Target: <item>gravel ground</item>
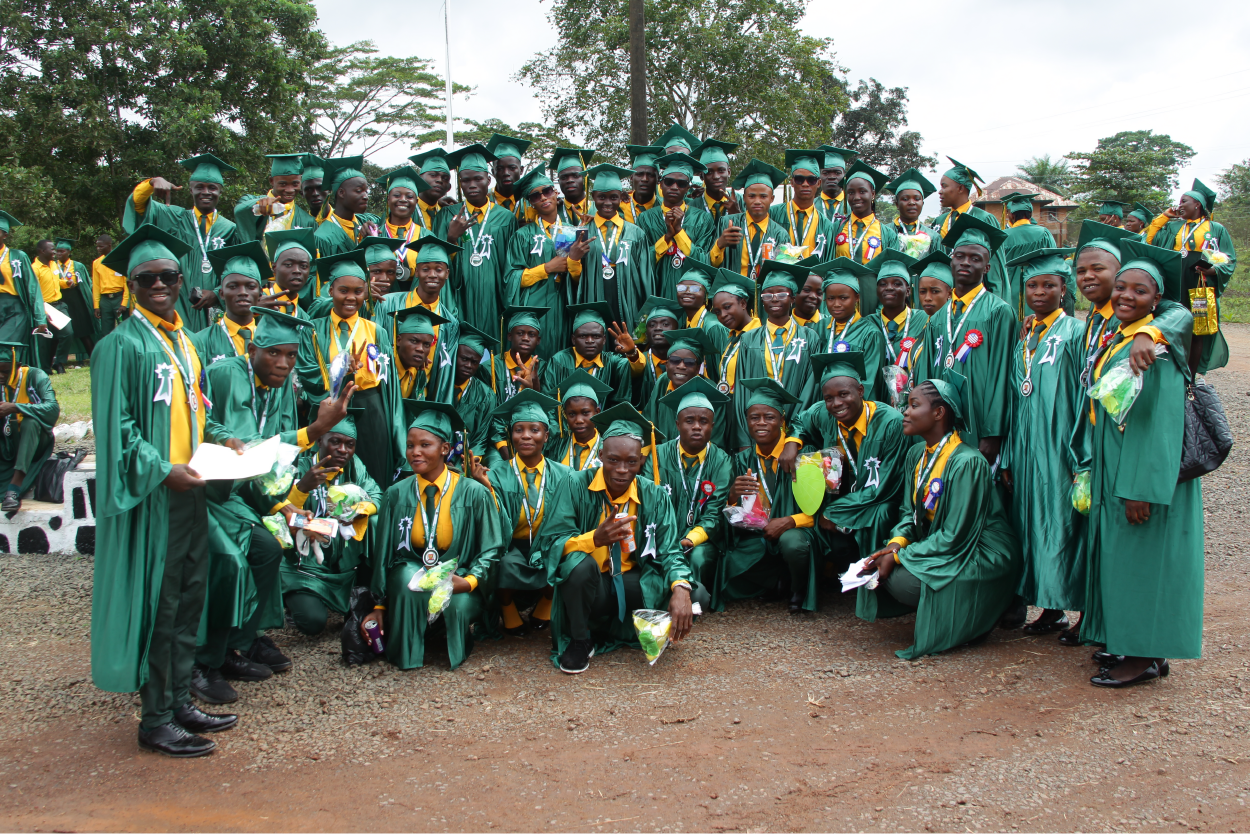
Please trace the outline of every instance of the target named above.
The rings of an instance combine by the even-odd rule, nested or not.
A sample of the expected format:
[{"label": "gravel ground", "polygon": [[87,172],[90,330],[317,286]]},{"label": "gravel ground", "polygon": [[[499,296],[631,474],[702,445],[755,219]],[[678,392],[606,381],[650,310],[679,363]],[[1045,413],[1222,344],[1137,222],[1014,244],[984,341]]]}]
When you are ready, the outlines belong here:
[{"label": "gravel ground", "polygon": [[[240,685],[240,727],[217,738],[222,749],[207,759],[179,762],[139,752],[134,743],[138,698],[97,691],[89,678],[90,559],[79,557],[3,557],[0,567],[0,826],[7,829],[665,830],[1242,830],[1249,827],[1250,759],[1245,740],[1250,716],[1250,624],[1244,520],[1250,459],[1250,363],[1241,359],[1213,376],[1240,442],[1226,466],[1203,481],[1207,504],[1207,606],[1204,660],[1175,662],[1169,679],[1122,692],[1093,689],[1087,650],[1063,648],[1053,639],[999,631],[982,647],[904,663],[891,652],[910,643],[911,618],[873,625],[855,619],[851,600],[826,593],[822,612],[794,619],[779,605],[745,603],[703,619],[690,639],[649,667],[637,652],[596,657],[589,673],[570,679],[551,667],[542,638],[480,643],[467,663],[453,673],[437,648],[421,671],[400,672],[384,664],[348,670],[339,659],[337,628],[316,640],[274,631],[296,668],[268,682]],[[1228,327],[1235,357],[1250,356],[1250,328]]]}]

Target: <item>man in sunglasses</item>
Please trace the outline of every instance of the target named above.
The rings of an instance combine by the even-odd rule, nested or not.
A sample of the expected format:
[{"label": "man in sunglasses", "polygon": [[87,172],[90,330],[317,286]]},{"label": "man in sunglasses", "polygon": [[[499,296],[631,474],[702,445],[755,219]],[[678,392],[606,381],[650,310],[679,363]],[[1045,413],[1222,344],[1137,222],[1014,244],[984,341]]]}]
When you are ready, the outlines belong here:
[{"label": "man in sunglasses", "polygon": [[653,249],[655,266],[655,290],[657,295],[673,300],[677,299],[676,287],[681,271],[682,262],[690,256],[705,261],[714,237],[714,224],[710,212],[689,210],[685,201],[693,176],[705,172],[704,165],[682,152],[660,157],[656,162],[661,174],[662,204],[642,212],[637,222]]},{"label": "man in sunglasses", "polygon": [[822,181],[819,159],[821,152],[814,150],[792,150],[785,151],[785,162],[788,169],[793,190],[793,198],[787,202],[770,207],[771,218],[788,231],[790,245],[803,247],[802,257],[814,256],[826,261],[833,235],[834,224],[815,205]]},{"label": "man in sunglasses", "polygon": [[140,692],[139,747],[177,757],[203,756],[217,746],[200,734],[230,729],[238,716],[205,713],[192,703],[189,688],[209,568],[206,482],[188,465],[198,444],[209,440],[242,451],[241,441],[217,435],[215,424],[205,418],[209,405],[201,390],[201,362],[176,310],[183,279],[178,263],[189,255],[199,268],[190,245],[152,223],[144,223],[104,258],[104,266],[125,274],[137,310],[97,345],[90,368],[97,455],[96,555],[91,628],[92,674],[95,685],[109,692]]}]

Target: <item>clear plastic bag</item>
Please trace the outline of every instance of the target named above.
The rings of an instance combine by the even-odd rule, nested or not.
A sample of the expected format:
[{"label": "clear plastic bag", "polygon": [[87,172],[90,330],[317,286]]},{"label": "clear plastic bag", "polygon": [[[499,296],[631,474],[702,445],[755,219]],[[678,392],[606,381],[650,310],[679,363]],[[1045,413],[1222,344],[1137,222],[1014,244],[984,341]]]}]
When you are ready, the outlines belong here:
[{"label": "clear plastic bag", "polygon": [[888,364],[881,369],[883,379],[890,398],[890,404],[897,409],[901,409],[906,406],[910,390],[909,382],[910,376],[908,370],[896,364]]},{"label": "clear plastic bag", "polygon": [[666,611],[651,609],[638,609],[633,612],[633,623],[641,646],[649,664],[654,665],[671,641],[672,627],[671,617]]},{"label": "clear plastic bag", "polygon": [[456,560],[448,560],[428,569],[420,568],[407,584],[411,591],[432,591],[428,606],[428,623],[433,623],[449,605],[453,590],[453,576],[457,564]]},{"label": "clear plastic bag", "polygon": [[292,537],[284,515],[281,513],[276,513],[261,520],[266,528],[274,537],[279,542],[283,549],[290,549],[294,547],[294,541]]},{"label": "clear plastic bag", "polygon": [[1089,389],[1090,397],[1099,402],[1118,427],[1122,426],[1143,386],[1142,377],[1133,373],[1127,365],[1118,365],[1105,374]]},{"label": "clear plastic bag", "polygon": [[840,489],[843,466],[842,456],[839,450],[835,448],[820,449],[821,464],[825,474],[826,492],[835,493]]},{"label": "clear plastic bag", "polygon": [[331,485],[327,490],[327,503],[326,512],[327,516],[335,518],[341,522],[350,522],[360,513],[357,509],[359,504],[371,502],[366,491],[355,484]]},{"label": "clear plastic bag", "polygon": [[555,234],[552,239],[554,249],[556,256],[566,256],[576,239],[576,229],[561,227]]},{"label": "clear plastic bag", "polygon": [[281,443],[279,447],[278,456],[274,466],[269,472],[257,478],[257,483],[266,496],[272,498],[285,498],[289,493],[294,481],[295,472],[294,461],[300,450],[297,445]]},{"label": "clear plastic bag", "polygon": [[928,254],[932,239],[929,233],[923,230],[918,230],[916,234],[912,235],[905,234],[899,235],[899,247],[902,252],[912,258],[919,259]]},{"label": "clear plastic bag", "polygon": [[775,255],[774,260],[784,263],[791,264],[795,264],[804,259],[805,255],[805,249],[803,246],[794,244],[780,244],[777,248]]},{"label": "clear plastic bag", "polygon": [[724,515],[731,526],[749,529],[762,530],[768,525],[769,515],[755,495],[743,495],[741,501],[741,506],[730,505],[724,508]]},{"label": "clear plastic bag", "polygon": [[1071,502],[1073,507],[1083,515],[1088,516],[1091,508],[1091,495],[1090,472],[1086,470],[1075,474],[1071,490]]},{"label": "clear plastic bag", "polygon": [[348,370],[351,357],[349,352],[342,352],[331,362],[328,369],[329,383],[329,398],[337,400],[345,379],[349,376]]}]

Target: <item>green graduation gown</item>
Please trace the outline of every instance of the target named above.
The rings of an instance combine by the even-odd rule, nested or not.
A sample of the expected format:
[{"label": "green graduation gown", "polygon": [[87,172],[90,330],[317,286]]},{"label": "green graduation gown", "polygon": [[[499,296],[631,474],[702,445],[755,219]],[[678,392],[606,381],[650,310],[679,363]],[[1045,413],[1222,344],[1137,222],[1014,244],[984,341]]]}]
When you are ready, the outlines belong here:
[{"label": "green graduation gown", "polygon": [[552,356],[568,345],[568,325],[565,310],[572,280],[566,272],[549,275],[528,287],[522,287],[522,274],[528,269],[543,265],[555,257],[555,248],[550,237],[541,227],[541,220],[518,227],[509,242],[507,257],[506,304],[518,306],[547,307],[548,311],[540,316],[540,339],[537,351],[541,356]]},{"label": "green graduation gown", "polygon": [[[655,279],[654,254],[643,231],[636,225],[626,221],[618,239],[615,226],[609,222],[603,233],[609,249],[606,253],[594,220],[589,223],[589,250],[582,260],[583,267],[581,276],[573,284],[571,303],[607,302],[614,315],[631,328],[636,324],[639,312],[650,295],[659,294]],[[605,256],[615,272],[611,282],[604,281]]]},{"label": "green graduation gown", "polygon": [[707,261],[710,248],[715,239],[714,224],[710,213],[686,210],[682,223],[682,230],[690,240],[690,252],[682,252],[680,247],[670,246],[664,254],[656,255],[654,246],[666,235],[665,209],[661,203],[641,213],[636,221],[651,249],[649,256],[654,274],[654,288],[657,296],[676,301],[676,287],[682,274],[679,268],[685,257],[693,257],[700,261]]},{"label": "green graduation gown", "polygon": [[[485,333],[502,338],[506,335],[501,332],[501,315],[510,297],[509,244],[518,224],[513,214],[492,201],[487,201],[483,220],[461,235],[460,239],[452,242],[462,246],[464,251],[453,256],[449,283],[460,319]],[[474,211],[468,204],[461,202],[442,209],[435,219],[434,235],[446,240],[451,221],[463,210]]]},{"label": "green graduation gown", "polygon": [[1083,366],[1083,323],[1071,316],[1062,315],[1044,333],[1027,372],[1032,391],[1027,397],[1021,392],[1026,375],[1025,344],[1018,344],[1012,352],[1011,382],[1011,428],[1003,449],[1003,467],[1012,473],[1011,517],[1021,543],[1025,563],[1018,592],[1029,603],[1048,610],[1084,610],[1085,563],[1083,517],[1072,506],[1070,493],[1076,464],[1071,441],[1085,396],[1079,379]]},{"label": "green graduation gown", "polygon": [[195,334],[191,334],[191,338],[206,367],[210,367],[221,361],[243,355],[239,353],[236,345],[226,329],[224,319],[220,319]]},{"label": "green graduation gown", "polygon": [[[854,462],[846,461],[842,481],[851,485],[836,495],[827,495],[820,513],[837,526],[850,530],[858,549],[857,558],[863,558],[883,547],[898,518],[898,509],[905,480],[903,462],[911,443],[903,433],[901,413],[884,403],[875,402],[864,439],[851,453]],[[821,400],[796,415],[790,434],[803,441],[804,446],[819,449],[845,448],[839,433],[838,422]]]},{"label": "green graduation gown", "polygon": [[[524,519],[524,489],[511,461],[496,460],[490,467],[490,478],[499,507],[501,535],[504,545],[496,574],[491,583],[493,588],[517,590],[542,590],[548,585],[547,558],[542,546],[544,541],[542,530],[551,512],[550,501],[566,492],[566,481],[574,475],[573,470],[548,458],[543,464],[542,505],[541,513],[537,514],[537,528],[531,530],[531,534],[516,538],[513,534]],[[530,513],[536,509],[531,505]]]},{"label": "green graduation gown", "polygon": [[895,248],[919,260],[941,247],[941,241],[933,229],[921,221],[910,224],[904,224],[899,217],[895,217],[890,224],[897,237],[897,243]]},{"label": "green graduation gown", "polygon": [[[38,279],[28,256],[22,251],[6,246],[0,253],[0,264],[7,265],[11,272],[16,294],[0,293],[0,340],[26,344],[28,357],[38,357],[44,337],[33,335],[32,330],[37,326],[47,324],[42,293]],[[5,280],[3,270],[0,265],[0,280]]]},{"label": "green graduation gown", "polygon": [[[899,250],[900,246],[896,229],[892,224],[881,220],[874,215],[874,219],[880,221],[880,244],[872,248],[869,242],[873,236],[861,228],[861,238],[858,246],[854,245],[853,227],[861,220],[853,216],[845,218],[835,224],[834,237],[834,244],[829,251],[829,259],[835,258],[843,245],[847,247],[848,257],[857,263],[864,264],[869,263],[887,249]],[[875,279],[861,280],[860,301],[861,314],[867,316],[878,311],[880,301],[877,297]]]},{"label": "green graduation gown", "polygon": [[[925,445],[917,443],[910,448],[904,466],[905,485],[899,522],[890,534],[912,542],[899,552],[900,563],[922,583],[912,646],[895,652],[898,657],[909,660],[955,647],[991,630],[1014,598],[1021,570],[1020,546],[996,491],[988,463],[974,446],[962,442],[953,450],[940,476],[944,486],[932,521],[915,522],[917,469]],[[880,617],[898,616],[910,612],[881,589],[859,588],[856,615],[870,623]]]},{"label": "green graduation gown", "polygon": [[[376,531],[372,589],[375,600],[386,600],[384,639],[387,659],[402,670],[424,666],[425,637],[431,625],[427,623],[427,606],[432,592],[408,590],[408,581],[422,566],[423,547],[411,542],[411,531],[422,527],[416,476],[409,476],[386,489]],[[492,492],[477,482],[453,473],[449,476],[457,481],[448,503],[452,532],[450,546],[439,552],[440,563],[449,560],[456,561],[456,575],[476,577],[480,586],[471,592],[452,595],[451,602],[439,618],[445,628],[451,669],[458,668],[473,649],[472,624],[482,618],[485,584],[490,582],[505,542]]]},{"label": "green graduation gown", "polygon": [[[923,336],[930,320],[921,308],[907,308],[907,318],[904,326],[895,325],[895,331],[891,333],[890,322],[885,320],[880,310],[871,319],[881,331],[884,354],[879,370],[878,378],[872,386],[866,385],[866,396],[871,390],[879,393],[884,401],[890,403],[890,393],[880,372],[888,366],[903,362],[910,372],[922,351]],[[904,352],[902,343],[906,337],[914,340],[910,349]]]},{"label": "green graduation gown", "polygon": [[[272,217],[255,215],[252,209],[264,195],[246,195],[235,207],[233,214],[235,219],[237,242],[242,243],[258,240],[263,243],[265,229]],[[289,229],[316,228],[316,221],[308,212],[297,203],[293,203],[291,211],[294,212]]]},{"label": "green graduation gown", "polygon": [[[816,230],[810,256],[817,257],[822,261],[832,260],[836,223],[821,211],[818,199],[813,207],[815,208]],[[792,209],[790,201],[770,206],[770,223],[777,223],[786,230],[789,236],[786,242],[801,245],[807,238],[809,230],[805,227],[802,231],[802,239],[798,237],[796,227],[800,224],[796,215],[792,225],[792,215],[798,214]]]},{"label": "green graduation gown", "polygon": [[[1081,424],[1091,456],[1091,504],[1086,545],[1089,561],[1081,638],[1088,643],[1104,644],[1109,652],[1137,657],[1200,658],[1203,632],[1204,526],[1201,478],[1177,483],[1184,429],[1185,373],[1166,352],[1142,375],[1143,387],[1121,430],[1100,404],[1094,403],[1094,425],[1085,410]],[[1128,524],[1125,508],[1128,499],[1150,503],[1150,518],[1143,524]],[[1128,363],[1128,348],[1109,355],[1101,374]]]},{"label": "green graduation gown", "polygon": [[[450,403],[455,382],[456,358],[458,349],[460,328],[459,321],[450,315],[444,315],[451,321],[439,326],[436,340],[432,348],[433,364],[428,371],[423,389],[424,396],[413,395],[422,399]],[[418,305],[419,299],[414,291],[406,293],[391,293],[375,305],[373,320],[388,330],[392,347],[391,368],[398,368],[398,361],[394,355],[395,331],[394,320],[389,314],[394,311]],[[440,297],[440,314],[443,314],[442,301]]]},{"label": "green graduation gown", "polygon": [[865,398],[889,401],[880,373],[886,357],[885,335],[877,322],[881,319],[875,314],[861,316],[848,322],[840,334],[835,333],[835,321],[830,315],[824,315],[820,321],[808,327],[816,332],[812,353],[817,354],[834,353],[839,342],[845,342],[850,351],[862,351],[865,365]]},{"label": "green graduation gown", "polygon": [[[607,396],[607,401],[601,406],[605,409],[621,403],[632,402],[632,372],[628,360],[622,355],[606,349],[599,355],[603,362],[603,367],[591,366],[585,369],[596,379],[613,388],[613,392]],[[542,393],[558,398],[559,384],[578,367],[578,359],[575,353],[576,349],[571,347],[554,354],[545,364],[540,375]]]},{"label": "green graduation gown", "polygon": [[[1204,227],[1204,247],[1216,247],[1229,258],[1228,263],[1215,267],[1214,287],[1219,310],[1219,299],[1227,289],[1237,266],[1237,258],[1232,238],[1226,227],[1214,221]],[[1226,366],[1229,356],[1228,343],[1221,330],[1212,336],[1196,337],[1202,340],[1202,351],[1197,369],[1201,374]],[[1199,285],[1199,275],[1193,267],[1201,256],[1189,251],[1185,256],[1180,298],[1168,298],[1189,308],[1189,290]],[[1184,220],[1176,219],[1168,222],[1152,237],[1151,244],[1178,252],[1177,238],[1184,226]],[[1192,242],[1187,242],[1187,246],[1193,246]]]},{"label": "green graduation gown", "polygon": [[[738,213],[720,218],[715,231],[713,244],[729,226],[735,226],[743,231],[743,241],[722,251],[723,259],[716,265],[745,275],[742,265],[742,246],[749,246],[750,260],[758,268],[769,256],[771,252],[774,258],[780,245],[790,243],[789,230],[770,216],[767,225],[760,233],[760,246],[751,243],[751,219],[744,213]],[[757,312],[758,291],[748,305],[753,312]]]},{"label": "green graduation gown", "polygon": [[52,431],[60,414],[60,408],[47,374],[37,367],[25,366],[24,375],[18,377],[17,386],[9,387],[8,380],[0,380],[0,401],[16,403],[18,413],[0,420],[0,489],[8,485],[18,462],[19,450],[23,442],[35,444],[29,463],[22,462],[26,468],[23,483],[23,495],[31,489],[54,447],[55,441]]},{"label": "green graduation gown", "polygon": [[[815,395],[816,381],[809,362],[812,351],[810,330],[791,319],[794,332],[784,350],[779,353],[771,353],[769,347],[769,325],[765,319],[758,328],[742,333],[735,375],[735,380],[769,377],[777,381],[790,393],[799,399],[799,403],[787,406],[785,416],[789,421],[794,414],[810,405]],[[735,432],[730,438],[733,450],[747,448],[752,442],[747,431],[746,408],[752,392],[743,386],[737,384],[732,394]],[[778,355],[782,358],[780,365],[769,363],[769,359]]]},{"label": "green graduation gown", "polygon": [[[353,234],[349,236],[338,222],[328,216],[315,227],[314,239],[318,257],[327,257],[353,249],[366,237],[378,234],[379,218],[372,214],[363,213],[353,216]],[[328,287],[314,266],[308,279],[300,294],[300,305],[308,311],[310,317],[316,318],[328,314],[323,305],[314,306],[315,299],[327,297]]]},{"label": "green graduation gown", "polygon": [[[377,515],[377,511],[369,519],[367,532],[360,540],[336,536],[332,542],[322,546],[323,562],[319,565],[311,552],[304,557],[294,548],[286,550],[280,567],[281,591],[283,595],[295,592],[308,593],[320,600],[330,610],[345,615],[349,610],[351,589],[356,583],[357,569],[362,565],[369,565],[376,529]],[[359,459],[353,456],[343,470],[329,485],[357,485],[365,491],[376,508],[380,510],[382,503],[382,490],[369,475]],[[323,485],[314,489],[296,508],[312,511],[316,517],[324,517],[327,500],[327,486]],[[314,448],[302,454],[296,461],[295,483],[316,463],[318,451]]]},{"label": "green graduation gown", "polygon": [[84,345],[92,344],[99,339],[101,330],[100,321],[94,314],[93,288],[90,270],[82,262],[71,261],[74,270],[76,281],[74,287],[62,288],[62,298],[69,310],[75,335]]},{"label": "green graduation gown", "polygon": [[[658,401],[671,393],[670,387],[671,383],[667,374],[663,372],[649,391],[645,404],[639,411],[667,438],[677,438],[676,416],[672,410]],[[721,412],[716,415],[710,445],[725,448],[728,428],[735,423],[727,412]]]},{"label": "green graduation gown", "polygon": [[464,447],[466,443],[473,454],[484,458],[488,468],[498,457],[498,453],[490,441],[491,415],[497,404],[497,397],[488,384],[477,378],[470,378],[463,389],[454,388],[453,403],[465,424],[465,431],[459,434],[457,441],[453,446],[453,458],[450,462],[453,466],[461,467]]},{"label": "green graduation gown", "polygon": [[148,200],[143,212],[137,211],[132,193],[126,200],[122,223],[124,231],[129,235],[142,224],[152,224],[176,237],[192,248],[178,260],[184,277],[176,304],[177,311],[189,333],[199,332],[209,324],[208,310],[192,310],[191,293],[194,289],[218,290],[220,280],[211,267],[206,272],[204,267],[208,266],[207,252],[237,243],[235,223],[226,218],[221,210],[216,211],[206,232],[201,232],[194,209],[167,205],[153,197]]},{"label": "green graduation gown", "polygon": [[[1000,246],[999,250],[992,256],[990,270],[985,279],[985,285],[997,296],[1010,304],[1011,300],[1008,295],[1008,279],[1004,247]],[[949,217],[952,224],[956,218],[950,216],[953,210],[947,208],[934,220],[933,227],[940,247],[949,254],[950,248],[941,245],[944,225]],[[1002,228],[998,217],[976,206],[971,206],[966,213],[997,228]],[[945,225],[945,230],[949,232],[949,225]]]},{"label": "green graduation gown", "polygon": [[[547,555],[548,583],[554,586],[552,610],[552,663],[558,667],[558,658],[567,649],[571,638],[567,635],[566,615],[561,597],[561,586],[584,559],[593,559],[592,554],[581,552],[564,553],[564,546],[571,539],[598,528],[607,492],[588,489],[601,469],[596,467],[575,473],[566,481],[558,496],[553,496],[552,514],[543,524],[543,549]],[[635,481],[640,501],[635,527],[634,570],[641,570],[640,582],[644,606],[649,609],[667,609],[672,582],[693,580],[689,561],[680,547],[680,533],[669,498],[662,486],[640,477]],[[602,654],[622,647],[641,648],[628,610],[623,623],[611,616],[606,634],[595,642],[595,653]]]},{"label": "green graduation gown", "polygon": [[[1008,227],[1005,231],[1008,236],[1000,248],[1005,263],[1028,253],[1057,246],[1051,232],[1043,226],[1031,222],[1020,226]],[[1007,267],[1007,277],[1006,294],[1002,298],[1021,321],[1031,314],[1025,299],[1022,276],[1023,266]],[[1074,271],[1070,269],[1066,282],[1065,309],[1077,292]]]}]

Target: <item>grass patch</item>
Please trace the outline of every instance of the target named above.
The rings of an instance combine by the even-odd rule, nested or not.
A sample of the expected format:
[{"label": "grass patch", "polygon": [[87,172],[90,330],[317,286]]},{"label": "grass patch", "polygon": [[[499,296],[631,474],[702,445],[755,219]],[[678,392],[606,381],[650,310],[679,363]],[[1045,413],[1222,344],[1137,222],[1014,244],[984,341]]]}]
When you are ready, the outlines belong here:
[{"label": "grass patch", "polygon": [[73,368],[61,375],[51,375],[50,380],[60,406],[59,423],[69,423],[91,419],[91,377],[89,368]]},{"label": "grass patch", "polygon": [[1238,323],[1250,323],[1250,268],[1239,265],[1229,285],[1220,299],[1220,312],[1222,321]]}]

